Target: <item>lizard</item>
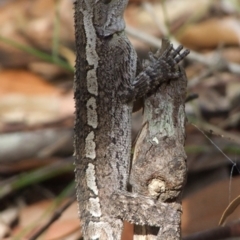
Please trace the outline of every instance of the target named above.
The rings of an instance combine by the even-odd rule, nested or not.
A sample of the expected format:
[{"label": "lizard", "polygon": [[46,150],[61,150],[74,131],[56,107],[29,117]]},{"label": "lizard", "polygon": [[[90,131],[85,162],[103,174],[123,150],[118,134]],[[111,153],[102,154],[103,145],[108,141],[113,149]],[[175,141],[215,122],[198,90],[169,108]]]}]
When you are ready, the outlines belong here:
[{"label": "lizard", "polygon": [[[127,191],[127,187],[129,172],[131,144],[131,118],[133,101],[143,96],[155,88],[162,82],[177,78],[182,74],[174,69],[180,58],[177,51],[173,52],[172,45],[157,59],[142,71],[138,71],[138,60],[136,52],[126,35],[123,14],[129,0],[75,0],[74,5],[75,36],[76,40],[76,60],[74,82],[75,113],[74,138],[75,171],[76,191],[83,236],[84,240],[120,240],[124,219],[112,213],[116,210],[110,208],[116,191]],[[148,208],[153,215],[165,210],[174,214],[176,210],[171,210],[174,206],[162,205],[159,211],[154,207],[155,202],[148,198],[143,198],[137,212],[136,207],[126,220],[143,224],[147,221],[142,214],[143,210]],[[136,206],[136,196],[126,192],[130,205]],[[139,217],[134,220],[133,215]]]}]

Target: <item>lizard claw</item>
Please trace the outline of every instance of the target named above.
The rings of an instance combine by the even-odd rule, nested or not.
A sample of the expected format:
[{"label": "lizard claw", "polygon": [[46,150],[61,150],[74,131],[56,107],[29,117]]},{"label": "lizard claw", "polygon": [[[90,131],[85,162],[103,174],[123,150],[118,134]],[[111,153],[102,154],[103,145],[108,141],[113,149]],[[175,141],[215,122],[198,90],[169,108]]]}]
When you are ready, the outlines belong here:
[{"label": "lizard claw", "polygon": [[171,55],[171,57],[174,59],[179,53],[180,55],[180,53],[183,48],[183,46],[181,45],[176,48],[178,49],[175,49]]},{"label": "lizard claw", "polygon": [[181,77],[182,74],[176,68],[177,64],[181,61],[189,54],[189,50],[185,50],[181,53],[182,49],[183,51],[183,46],[181,45],[174,49],[172,43],[171,45],[168,41],[166,42],[167,41],[163,42],[162,48],[158,50],[155,54],[149,53],[150,63],[149,65],[153,74],[150,74],[156,78],[158,75],[160,80],[161,78],[161,81],[166,81],[171,79],[175,79]]},{"label": "lizard claw", "polygon": [[178,63],[184,59],[190,52],[187,48],[183,53],[180,54],[180,52],[178,55],[175,59],[176,62]]},{"label": "lizard claw", "polygon": [[151,52],[149,52],[148,56],[149,54],[149,59],[152,63],[153,62],[157,60],[157,57]]}]

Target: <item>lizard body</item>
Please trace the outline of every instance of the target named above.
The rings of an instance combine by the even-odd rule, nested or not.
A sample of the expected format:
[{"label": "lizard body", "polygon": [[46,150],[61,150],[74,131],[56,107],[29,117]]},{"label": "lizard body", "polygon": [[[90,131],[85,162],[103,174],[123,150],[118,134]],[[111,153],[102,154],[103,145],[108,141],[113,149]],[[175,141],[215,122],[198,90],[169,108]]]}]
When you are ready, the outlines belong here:
[{"label": "lizard body", "polygon": [[[166,54],[155,61],[136,76],[137,62],[136,52],[126,36],[124,30],[125,24],[123,18],[123,12],[129,0],[75,0],[76,68],[74,84],[74,93],[76,112],[74,145],[75,151],[75,171],[77,196],[84,240],[121,240],[123,217],[112,214],[109,209],[114,199],[113,194],[117,191],[123,192],[127,190],[129,170],[131,143],[131,117],[133,100],[142,96],[158,85],[162,81],[178,77],[180,72],[173,71],[176,62],[171,54],[171,49],[166,50]],[[154,201],[146,197],[144,206],[153,210]],[[146,223],[141,216],[141,207],[139,207],[139,223]],[[133,206],[135,200],[131,195]]]}]

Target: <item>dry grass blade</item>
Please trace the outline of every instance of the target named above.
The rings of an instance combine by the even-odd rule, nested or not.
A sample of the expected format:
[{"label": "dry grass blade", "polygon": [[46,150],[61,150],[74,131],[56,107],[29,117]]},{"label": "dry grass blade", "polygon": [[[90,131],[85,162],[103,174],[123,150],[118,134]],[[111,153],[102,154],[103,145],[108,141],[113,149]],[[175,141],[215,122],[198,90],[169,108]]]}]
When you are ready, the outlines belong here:
[{"label": "dry grass blade", "polygon": [[221,217],[220,222],[219,220],[219,225],[223,225],[225,222],[228,216],[231,215],[240,204],[240,195],[232,201],[225,210]]}]

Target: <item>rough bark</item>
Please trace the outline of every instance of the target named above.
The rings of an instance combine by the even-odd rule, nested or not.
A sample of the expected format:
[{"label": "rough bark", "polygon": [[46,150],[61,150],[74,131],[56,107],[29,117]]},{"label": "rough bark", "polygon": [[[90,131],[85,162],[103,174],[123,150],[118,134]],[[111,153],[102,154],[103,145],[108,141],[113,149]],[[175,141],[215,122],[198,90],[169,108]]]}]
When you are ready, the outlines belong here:
[{"label": "rough bark", "polygon": [[[185,124],[186,120],[185,111],[185,104],[187,81],[185,73],[181,68],[182,75],[179,79],[162,84],[156,93],[152,94],[144,100],[144,125],[142,130],[136,143],[130,180],[133,188],[133,192],[154,198],[159,202],[171,203],[174,202],[178,203],[181,202],[181,195],[186,179],[187,166],[186,163],[186,156],[184,148],[185,138]],[[181,238],[181,213],[179,212],[173,216],[178,218],[178,225],[173,225],[167,222],[159,228],[147,226],[135,226],[135,233],[134,240],[142,240],[167,239],[176,240]],[[163,48],[170,43],[165,41]]]}]

